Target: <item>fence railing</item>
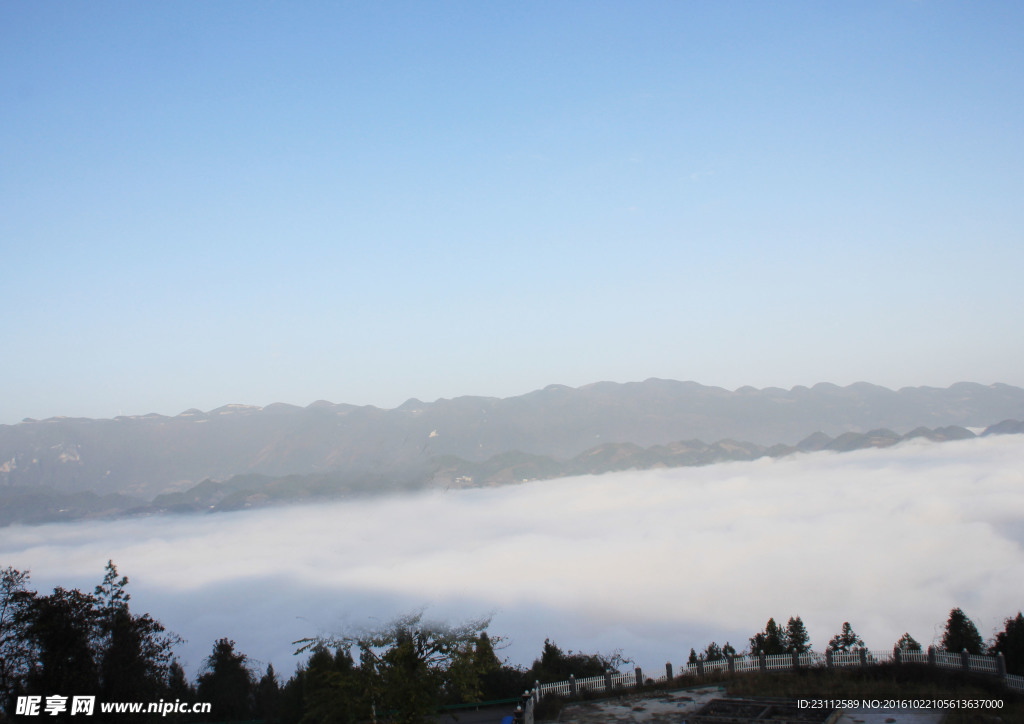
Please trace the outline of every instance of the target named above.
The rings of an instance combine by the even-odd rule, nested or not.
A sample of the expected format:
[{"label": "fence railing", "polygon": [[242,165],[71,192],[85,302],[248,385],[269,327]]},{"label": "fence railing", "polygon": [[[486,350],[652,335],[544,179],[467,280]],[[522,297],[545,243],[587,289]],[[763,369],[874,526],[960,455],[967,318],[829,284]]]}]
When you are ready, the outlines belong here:
[{"label": "fence railing", "polygon": [[[715,660],[699,660],[695,663],[689,663],[679,675],[698,677],[716,672],[780,671],[801,668],[830,668],[859,667],[890,663],[901,664],[924,664],[936,667],[994,676],[1002,679],[1006,687],[1016,692],[1024,692],[1024,677],[1006,673],[1005,659],[1001,653],[995,656],[945,652],[929,647],[927,651],[888,650],[873,651],[863,648],[846,651],[805,652],[774,655],[758,654],[723,657]],[[585,692],[600,692],[664,682],[672,679],[672,664],[667,663],[664,674],[646,678],[639,666],[632,672],[607,672],[603,675],[577,679],[571,676],[567,681],[542,684],[536,683],[534,689],[523,694],[522,703],[516,710],[516,721],[525,724],[534,724],[534,708],[544,696],[554,694],[569,697]]]}]

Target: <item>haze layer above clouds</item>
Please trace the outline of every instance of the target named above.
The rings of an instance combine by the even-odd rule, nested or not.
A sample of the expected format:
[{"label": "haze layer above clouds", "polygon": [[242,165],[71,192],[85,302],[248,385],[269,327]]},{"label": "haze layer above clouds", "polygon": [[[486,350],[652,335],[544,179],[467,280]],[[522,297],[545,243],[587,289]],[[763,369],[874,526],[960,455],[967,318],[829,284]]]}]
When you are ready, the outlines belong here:
[{"label": "haze layer above clouds", "polygon": [[286,672],[292,669],[291,642],[304,636],[370,626],[413,608],[427,606],[428,615],[452,620],[494,613],[491,632],[511,637],[508,657],[528,665],[547,636],[569,649],[622,649],[647,667],[682,662],[690,647],[728,639],[740,648],[768,619],[802,615],[819,650],[847,619],[873,648],[888,648],[904,631],[929,644],[953,606],[963,607],[987,637],[1021,606],[1019,582],[1024,576],[1024,439],[1014,435],[939,444],[914,442],[883,450],[802,455],[783,459],[572,478],[506,487],[189,518],[162,517],[112,522],[11,528],[0,531],[0,559],[19,568],[31,568],[36,587],[95,585],[109,557],[130,577],[136,608],[147,611],[189,640],[180,651],[194,671],[216,638],[229,635],[245,652]]}]

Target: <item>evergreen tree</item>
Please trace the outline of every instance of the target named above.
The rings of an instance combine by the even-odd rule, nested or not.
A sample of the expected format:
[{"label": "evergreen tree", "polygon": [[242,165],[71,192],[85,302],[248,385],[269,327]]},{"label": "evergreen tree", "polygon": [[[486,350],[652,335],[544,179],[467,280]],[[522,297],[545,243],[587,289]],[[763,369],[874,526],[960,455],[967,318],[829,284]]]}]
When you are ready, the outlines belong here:
[{"label": "evergreen tree", "polygon": [[834,636],[830,641],[828,646],[830,650],[848,652],[860,647],[864,647],[864,642],[854,631],[849,622],[843,622],[841,633]]},{"label": "evergreen tree", "polygon": [[36,594],[28,589],[29,573],[8,567],[0,571],[0,697],[0,720],[3,720],[3,712],[12,713],[15,709],[16,697],[20,694],[31,663],[31,653],[25,629],[28,620],[27,612]]},{"label": "evergreen tree", "polygon": [[764,653],[768,655],[773,655],[782,654],[786,652],[788,644],[785,630],[779,627],[774,620],[774,618],[770,618],[767,623],[764,631],[756,634],[749,639],[750,646],[753,653]]},{"label": "evergreen tree", "polygon": [[130,596],[125,589],[128,583],[128,579],[125,575],[118,578],[118,571],[112,560],[108,560],[105,570],[104,578],[101,584],[95,587],[94,594],[97,599],[99,608],[104,615],[112,618],[118,611],[127,610]]},{"label": "evergreen tree", "polygon": [[[470,703],[482,701],[481,676],[482,671],[477,667],[476,651],[480,640],[466,642],[459,646],[452,658],[448,668],[442,699],[445,704]],[[491,650],[491,655],[484,665],[493,670],[499,665]],[[487,641],[487,648],[491,646]]]},{"label": "evergreen tree", "polygon": [[279,702],[278,717],[281,724],[299,724],[303,717],[305,705],[305,697],[304,693],[306,673],[305,666],[300,664],[293,675],[281,688]]},{"label": "evergreen tree", "polygon": [[566,680],[573,672],[569,670],[564,652],[554,642],[546,638],[543,644],[540,658],[534,661],[532,671],[538,682],[545,683]]},{"label": "evergreen tree", "polygon": [[58,692],[64,695],[95,695],[99,689],[99,665],[96,646],[97,599],[76,589],[68,590],[58,587],[49,596],[34,596],[22,612],[26,642],[31,649],[33,661],[26,678],[26,689],[33,694],[50,695]]},{"label": "evergreen tree", "polygon": [[728,657],[733,656],[731,657],[736,657],[736,651],[734,647],[728,642],[722,647],[722,652],[723,656]]},{"label": "evergreen tree", "polygon": [[688,660],[688,664],[698,664],[699,660],[698,656],[694,648],[691,647],[689,654]]},{"label": "evergreen tree", "polygon": [[788,652],[804,653],[811,650],[809,635],[801,619],[798,615],[797,617],[791,617],[788,621],[786,630],[787,648]]},{"label": "evergreen tree", "polygon": [[[8,568],[0,572],[0,676],[5,694],[65,695],[92,695],[115,701],[155,701],[167,692],[171,649],[179,639],[166,633],[162,625],[147,615],[135,616],[128,609],[127,578],[119,576],[113,562],[108,562],[103,583],[91,594],[56,587],[51,595],[41,596],[27,590],[28,575]],[[126,714],[121,717],[127,723],[145,718]],[[9,710],[9,702],[0,702],[0,709]]]},{"label": "evergreen tree", "polygon": [[[195,689],[188,680],[180,663],[176,660],[172,660],[167,667],[167,675],[160,698],[169,702],[196,703]],[[181,713],[161,716],[161,722],[175,723],[189,721],[191,716]]]},{"label": "evergreen tree", "polygon": [[922,647],[920,643],[913,638],[909,633],[905,633],[896,643],[894,646],[894,650],[918,652],[922,651]]},{"label": "evergreen tree", "polygon": [[495,643],[500,644],[501,639],[489,637],[487,631],[482,631],[474,647],[473,666],[479,677],[480,695],[483,701],[487,701],[514,697],[531,688],[533,682],[529,680],[528,673],[520,667],[515,667],[501,661],[495,652]]},{"label": "evergreen tree", "polygon": [[981,654],[983,650],[983,640],[975,625],[959,607],[951,610],[941,642],[942,647],[945,651],[959,653],[965,650],[970,654]]},{"label": "evergreen tree", "polygon": [[166,689],[174,645],[180,641],[178,637],[167,633],[163,625],[146,614],[135,616],[129,609],[130,596],[126,590],[129,578],[119,575],[113,561],[108,561],[102,584],[95,588],[99,642],[99,655],[101,686],[101,695],[108,701],[157,700]]},{"label": "evergreen tree", "polygon": [[990,650],[993,653],[1003,653],[1008,673],[1020,676],[1024,674],[1024,615],[1019,611],[1015,618],[1007,618],[1004,623],[1004,630],[997,634]]},{"label": "evergreen tree", "polygon": [[[344,724],[372,717],[371,701],[367,698],[360,671],[356,669],[352,656],[347,649],[339,648],[333,656],[325,646],[317,646],[313,650],[305,667],[301,672],[302,723],[307,724]],[[281,696],[283,710],[295,705],[287,700],[290,695],[285,689]]]},{"label": "evergreen tree", "polygon": [[717,643],[713,641],[708,644],[704,653],[704,661],[717,661],[723,659],[724,657],[722,650],[717,644]]},{"label": "evergreen tree", "polygon": [[268,724],[273,724],[277,721],[280,695],[280,687],[272,664],[268,664],[266,672],[256,685],[255,692],[255,714],[257,718],[262,720]]},{"label": "evergreen tree", "polygon": [[432,716],[446,695],[463,688],[464,659],[472,653],[474,643],[488,624],[487,620],[476,621],[457,627],[424,623],[420,612],[400,618],[382,629],[362,635],[338,639],[324,638],[304,640],[299,652],[320,647],[358,648],[359,667],[356,671],[362,698],[377,711],[391,712],[393,722],[418,723],[425,717]]},{"label": "evergreen tree", "polygon": [[607,670],[617,668],[618,654],[609,657],[598,654],[575,653],[571,650],[566,654],[554,643],[546,638],[540,659],[534,661],[529,673],[530,679],[543,683],[563,681],[568,679],[570,675],[580,678],[601,675]]},{"label": "evergreen tree", "polygon": [[183,701],[191,701],[195,699],[195,690],[188,680],[181,664],[176,660],[172,660],[168,667],[167,686],[166,685],[167,699],[179,699]]},{"label": "evergreen tree", "polygon": [[253,702],[253,677],[247,666],[247,657],[243,654],[235,651],[236,642],[223,638],[215,643],[211,654],[206,660],[203,673],[198,677],[197,699],[211,703],[211,715],[218,720],[227,721],[247,720],[252,718]]}]

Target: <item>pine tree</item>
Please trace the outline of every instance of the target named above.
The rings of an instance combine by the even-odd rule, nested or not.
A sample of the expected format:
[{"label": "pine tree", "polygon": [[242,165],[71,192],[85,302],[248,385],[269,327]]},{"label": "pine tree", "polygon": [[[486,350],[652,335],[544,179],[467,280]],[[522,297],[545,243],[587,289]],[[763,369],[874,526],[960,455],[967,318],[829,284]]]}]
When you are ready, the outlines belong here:
[{"label": "pine tree", "polygon": [[272,664],[268,664],[266,672],[256,685],[255,692],[255,711],[256,717],[268,723],[277,722],[280,694],[280,687]]},{"label": "pine tree", "polygon": [[491,639],[484,630],[479,636],[475,645],[473,657],[473,665],[479,679],[481,695],[484,700],[493,700],[510,697],[520,693],[526,688],[531,688],[525,678],[525,674],[523,670],[504,665],[495,652],[494,646],[496,642],[500,643],[500,639]]},{"label": "pine tree", "polygon": [[99,691],[99,663],[94,643],[97,616],[97,599],[76,589],[67,590],[57,586],[49,596],[34,596],[24,612],[26,642],[31,647],[35,661],[26,678],[30,693],[48,695],[58,692],[73,694],[93,694]]},{"label": "pine tree", "polygon": [[[94,695],[110,700],[154,701],[167,692],[171,649],[180,639],[165,632],[164,627],[146,614],[135,617],[128,608],[127,577],[118,576],[114,563],[109,560],[103,582],[92,595],[76,589],[55,588],[51,595],[41,596],[26,589],[27,575],[9,568],[0,573],[0,676],[4,693]],[[123,718],[126,724],[145,717],[126,714]],[[0,701],[0,709],[7,709],[7,702]]]},{"label": "pine tree", "polygon": [[253,677],[247,666],[247,656],[235,651],[235,642],[223,637],[215,643],[211,654],[206,660],[204,673],[199,676],[198,683],[197,699],[211,703],[211,716],[218,720],[249,720],[252,714]]},{"label": "pine tree", "polygon": [[749,641],[752,653],[763,653],[769,655],[776,655],[786,653],[788,645],[786,631],[777,625],[773,618],[769,618],[764,631],[756,634]]},{"label": "pine tree", "polygon": [[722,650],[716,642],[712,641],[707,647],[704,653],[704,661],[717,661],[723,659],[724,657]]},{"label": "pine tree", "polygon": [[168,667],[167,685],[166,686],[167,694],[166,699],[179,699],[183,701],[192,701],[195,697],[195,691],[193,686],[189,682],[182,666],[177,660],[173,660]]},{"label": "pine tree", "polygon": [[909,633],[905,633],[896,643],[894,646],[894,650],[919,652],[922,651],[922,647],[920,643],[913,638]]},{"label": "pine tree", "polygon": [[829,643],[829,649],[833,651],[839,651],[848,652],[856,648],[864,646],[864,642],[854,631],[849,622],[843,622],[841,633],[834,636]]},{"label": "pine tree", "polygon": [[108,560],[103,581],[100,585],[95,587],[94,594],[99,602],[99,607],[106,615],[111,616],[117,611],[127,609],[130,596],[125,590],[129,580],[125,575],[118,579],[118,571],[112,560]]},{"label": "pine tree", "polygon": [[16,699],[21,690],[31,665],[31,651],[26,634],[25,627],[28,621],[28,612],[37,593],[28,589],[29,573],[8,567],[0,571],[0,698],[0,720],[4,711],[14,711]]},{"label": "pine tree", "polygon": [[369,700],[363,695],[365,688],[359,679],[360,673],[356,668],[348,649],[340,648],[332,656],[327,646],[317,646],[313,650],[305,667],[301,667],[293,679],[299,678],[300,684],[297,691],[290,680],[282,690],[280,697],[283,721],[291,720],[287,711],[298,708],[300,720],[322,724],[342,724],[369,718],[372,714]]},{"label": "pine tree", "polygon": [[811,650],[809,635],[801,619],[798,615],[789,619],[786,630],[787,642],[788,642],[787,651],[799,653],[804,653]]},{"label": "pine tree", "polygon": [[175,635],[167,633],[163,625],[146,614],[134,615],[129,608],[130,595],[125,591],[129,579],[125,576],[119,577],[117,569],[112,561],[108,561],[103,583],[95,588],[97,607],[97,622],[100,636],[99,657],[101,680],[101,693],[106,700],[156,700],[165,688],[174,645],[181,640]]},{"label": "pine tree", "polygon": [[[188,680],[181,664],[176,660],[172,660],[167,667],[167,673],[160,696],[165,701],[187,704],[196,702],[195,689]],[[167,722],[167,724],[179,724],[191,720],[191,716],[183,713],[173,713],[161,718],[161,722]]]},{"label": "pine tree", "polygon": [[960,608],[953,608],[950,613],[942,639],[941,644],[945,651],[959,653],[964,650],[971,654],[981,654],[983,650],[983,640],[975,625]]},{"label": "pine tree", "polygon": [[1004,630],[996,635],[991,651],[993,653],[1003,653],[1008,673],[1016,675],[1024,675],[1024,615],[1019,611],[1015,618],[1007,618],[1004,623]]}]

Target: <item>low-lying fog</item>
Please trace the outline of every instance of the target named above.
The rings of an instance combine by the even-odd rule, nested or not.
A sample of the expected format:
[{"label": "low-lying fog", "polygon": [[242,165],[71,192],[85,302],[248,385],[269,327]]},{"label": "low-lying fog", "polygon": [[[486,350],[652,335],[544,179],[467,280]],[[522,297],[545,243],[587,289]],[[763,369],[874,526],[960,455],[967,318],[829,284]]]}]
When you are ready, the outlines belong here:
[{"label": "low-lying fog", "polygon": [[490,632],[511,642],[502,655],[528,666],[548,636],[565,649],[608,652],[619,647],[650,672],[684,663],[690,648],[730,640],[740,651],[768,619],[801,615],[819,651],[847,619],[871,648],[887,649],[907,630],[924,645],[938,640],[950,608],[962,606],[987,640],[1024,604],[1024,435],[935,444],[918,441],[883,450],[802,455],[784,459],[571,478],[505,487],[194,517],[166,517],[0,529],[0,562],[31,571],[34,588],[49,591],[55,585],[93,589],[109,557],[129,579],[134,611],[147,611],[187,640],[178,653],[193,676],[218,637],[233,638],[242,652],[288,676],[295,666],[292,640],[319,633],[356,630],[425,606],[427,617],[453,621],[493,614]]}]

